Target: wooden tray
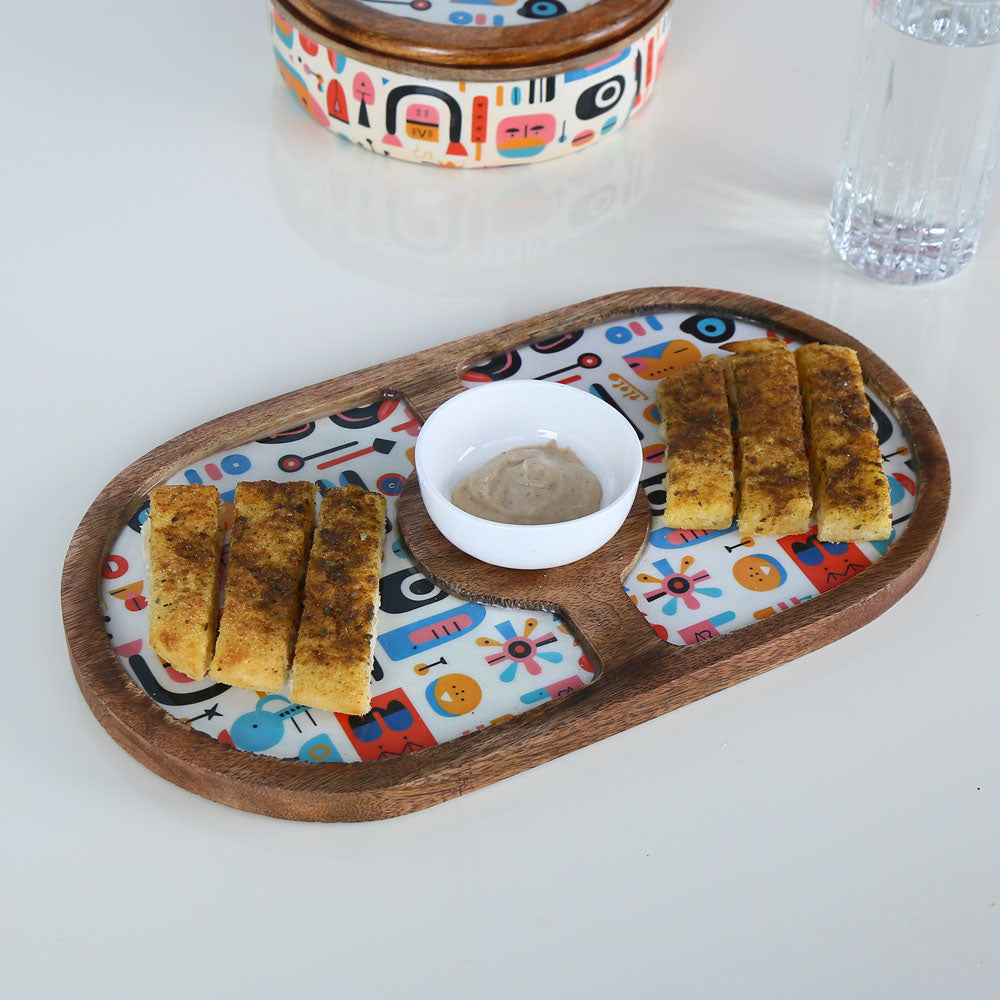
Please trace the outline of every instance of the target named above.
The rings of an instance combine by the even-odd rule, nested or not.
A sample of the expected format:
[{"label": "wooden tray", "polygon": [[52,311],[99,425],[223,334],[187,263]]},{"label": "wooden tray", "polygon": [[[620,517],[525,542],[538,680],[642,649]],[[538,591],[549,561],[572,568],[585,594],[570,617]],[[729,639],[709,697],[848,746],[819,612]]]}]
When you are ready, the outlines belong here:
[{"label": "wooden tray", "polygon": [[[504,778],[650,719],[827,644],[871,621],[915,585],[931,558],[945,519],[951,483],[944,446],[926,410],[896,373],[864,346],[830,325],[793,310],[749,296],[696,288],[649,288],[602,297],[292,392],[205,423],[154,449],[119,474],[96,498],[72,538],[61,579],[64,626],[76,679],[95,716],[121,746],[150,769],[186,789],[234,807],[278,817],[320,821],[376,819],[414,811]],[[461,374],[480,360],[533,341],[601,323],[669,310],[689,310],[751,321],[782,335],[849,346],[858,351],[867,382],[893,410],[908,437],[919,476],[916,501],[908,529],[880,561],[828,593],[738,631],[687,647],[664,643],[636,610],[620,585],[647,537],[650,510],[640,493],[622,530],[599,553],[567,568],[537,572],[497,571],[461,554],[440,537],[427,518],[412,477],[399,499],[398,515],[408,545],[424,572],[445,588],[468,598],[554,611],[569,622],[600,673],[592,684],[505,722],[410,755],[363,763],[305,763],[256,755],[221,744],[168,715],[130,680],[110,645],[98,599],[98,579],[112,543],[152,487],[180,469],[222,449],[368,401],[382,394],[404,398],[421,419],[461,388]]]}]

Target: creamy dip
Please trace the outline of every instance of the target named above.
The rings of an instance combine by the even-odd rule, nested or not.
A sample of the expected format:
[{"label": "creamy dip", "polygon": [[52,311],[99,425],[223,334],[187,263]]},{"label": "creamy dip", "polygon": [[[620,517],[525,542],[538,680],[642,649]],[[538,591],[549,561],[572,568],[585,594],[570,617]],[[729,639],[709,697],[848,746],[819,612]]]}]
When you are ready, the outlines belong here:
[{"label": "creamy dip", "polygon": [[599,481],[569,448],[561,448],[552,440],[545,445],[514,448],[499,455],[462,481],[454,491],[451,500],[457,507],[480,518],[508,524],[546,524],[567,521],[598,511],[602,497],[602,489]]}]

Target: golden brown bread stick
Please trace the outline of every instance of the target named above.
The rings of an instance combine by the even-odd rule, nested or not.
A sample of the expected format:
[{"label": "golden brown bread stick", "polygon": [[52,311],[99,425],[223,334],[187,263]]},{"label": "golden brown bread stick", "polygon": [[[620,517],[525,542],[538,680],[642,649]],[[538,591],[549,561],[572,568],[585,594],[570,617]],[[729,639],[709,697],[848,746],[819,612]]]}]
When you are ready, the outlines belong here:
[{"label": "golden brown bread stick", "polygon": [[768,339],[741,343],[742,350],[727,360],[730,392],[736,417],[740,492],[738,529],[742,535],[782,535],[804,532],[809,529],[812,504],[809,465],[804,442],[802,410],[795,362],[782,343]]},{"label": "golden brown bread stick", "polygon": [[279,692],[286,682],[301,604],[300,589],[313,529],[315,486],[308,482],[279,483],[264,481],[238,483],[235,493],[233,530],[230,545],[224,604],[216,649],[210,672],[216,681],[270,693]]},{"label": "golden brown bread stick", "polygon": [[785,342],[776,338],[767,337],[744,341],[736,341],[722,345],[722,349],[733,354],[740,354],[757,353],[775,350],[780,351],[788,351]]},{"label": "golden brown bread stick", "polygon": [[209,666],[216,640],[218,593],[218,574],[223,535],[219,492],[214,486],[180,485],[157,487],[150,491],[149,515],[143,530],[150,579],[149,608],[150,644],[160,658],[193,680],[203,678]]},{"label": "golden brown bread stick", "polygon": [[385,497],[351,485],[331,490],[323,496],[306,579],[303,614],[294,656],[291,694],[294,700],[307,706],[353,715],[363,715],[370,710],[370,684],[379,600],[379,581],[386,510]]},{"label": "golden brown bread stick", "polygon": [[733,445],[728,397],[723,365],[718,357],[710,355],[675,372],[660,382],[657,393],[661,432],[666,443],[665,460],[666,467],[665,488],[667,498],[664,520],[672,528],[710,530],[727,528],[732,524],[736,505]]},{"label": "golden brown bread stick", "polygon": [[861,368],[856,353],[849,348],[816,343],[801,346],[794,354],[798,369],[810,446],[810,461],[816,500],[817,536],[821,541],[844,542],[882,540],[891,537],[892,517],[888,482],[882,467],[882,458],[877,438],[872,428],[870,409],[865,393]]}]

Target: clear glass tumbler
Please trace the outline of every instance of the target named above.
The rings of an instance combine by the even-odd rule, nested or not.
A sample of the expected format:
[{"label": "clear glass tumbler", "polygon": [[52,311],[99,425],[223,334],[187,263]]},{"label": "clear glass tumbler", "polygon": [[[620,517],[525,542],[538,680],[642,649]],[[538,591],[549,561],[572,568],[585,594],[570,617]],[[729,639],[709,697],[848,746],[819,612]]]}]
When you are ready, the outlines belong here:
[{"label": "clear glass tumbler", "polygon": [[949,277],[969,262],[978,244],[1000,142],[1000,0],[863,0],[866,10],[847,133],[832,202],[829,229],[834,248],[847,263],[866,274],[899,284],[916,284]]}]

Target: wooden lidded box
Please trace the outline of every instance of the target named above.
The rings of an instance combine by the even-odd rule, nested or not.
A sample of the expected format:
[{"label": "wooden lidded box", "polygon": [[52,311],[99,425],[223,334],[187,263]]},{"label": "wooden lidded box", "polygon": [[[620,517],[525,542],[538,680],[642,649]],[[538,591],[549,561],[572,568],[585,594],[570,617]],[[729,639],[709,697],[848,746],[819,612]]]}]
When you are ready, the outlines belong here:
[{"label": "wooden lidded box", "polygon": [[314,119],[334,133],[382,155],[451,167],[512,165],[541,162],[583,148],[623,127],[651,96],[669,38],[669,0],[272,0],[272,33],[275,57],[283,80]]}]

